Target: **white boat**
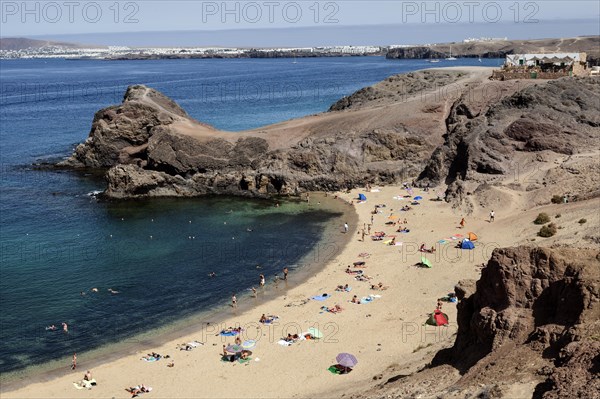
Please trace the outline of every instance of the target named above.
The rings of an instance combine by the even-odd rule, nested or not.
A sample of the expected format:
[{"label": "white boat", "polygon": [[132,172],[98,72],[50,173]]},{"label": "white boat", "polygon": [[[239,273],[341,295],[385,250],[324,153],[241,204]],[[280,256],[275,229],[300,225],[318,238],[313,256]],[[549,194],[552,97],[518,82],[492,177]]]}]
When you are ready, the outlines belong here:
[{"label": "white boat", "polygon": [[446,58],[446,60],[453,61],[458,59],[454,57],[452,55],[452,49],[450,45],[450,57]]},{"label": "white boat", "polygon": [[429,62],[432,63],[438,63],[441,61],[438,59],[430,59]]}]

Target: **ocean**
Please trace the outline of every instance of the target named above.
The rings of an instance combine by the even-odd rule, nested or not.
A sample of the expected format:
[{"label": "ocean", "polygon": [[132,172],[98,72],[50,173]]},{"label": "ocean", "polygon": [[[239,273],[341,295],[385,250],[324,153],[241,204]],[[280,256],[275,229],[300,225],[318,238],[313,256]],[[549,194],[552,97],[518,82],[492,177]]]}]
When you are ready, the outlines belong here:
[{"label": "ocean", "polygon": [[[281,199],[277,208],[274,200],[255,200],[219,197],[128,201],[98,201],[94,195],[106,187],[102,176],[71,171],[41,170],[31,167],[34,163],[55,161],[69,156],[76,145],[86,139],[95,111],[120,102],[128,85],[141,83],[159,90],[179,103],[192,117],[232,133],[327,110],[337,99],[392,75],[429,67],[469,65],[497,66],[501,61],[468,59],[430,64],[421,60],[387,60],[382,57],[347,57],[343,58],[285,59],[175,60],[140,61],[66,60],[0,60],[0,252],[0,371],[3,380],[15,375],[22,376],[67,364],[72,353],[106,352],[137,335],[154,337],[173,330],[185,320],[192,324],[197,316],[225,306],[234,292],[244,301],[250,287],[258,285],[258,274],[267,276],[266,296],[279,294],[284,287],[275,287],[272,278],[286,266],[290,269],[290,284],[299,283],[303,276],[335,254],[318,248],[335,248],[344,218],[344,208],[328,200],[320,204]],[[69,333],[60,332],[63,321],[69,325]],[[54,323],[59,331],[45,330]]]}]

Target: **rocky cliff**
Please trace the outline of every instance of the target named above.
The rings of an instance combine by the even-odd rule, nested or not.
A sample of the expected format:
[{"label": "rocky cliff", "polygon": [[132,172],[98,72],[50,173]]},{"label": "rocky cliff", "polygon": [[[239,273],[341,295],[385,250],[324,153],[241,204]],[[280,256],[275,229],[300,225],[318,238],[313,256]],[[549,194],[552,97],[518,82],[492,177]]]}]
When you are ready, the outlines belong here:
[{"label": "rocky cliff", "polygon": [[[447,130],[444,144],[437,148],[419,178],[423,183],[448,184],[447,198],[459,202],[468,201],[467,194],[475,192],[480,185],[503,181],[508,177],[514,177],[514,183],[528,183],[526,189],[530,191],[552,182],[554,187],[568,187],[572,195],[599,195],[598,180],[594,170],[598,170],[597,158],[592,156],[590,164],[563,169],[573,172],[560,174],[557,170],[548,170],[538,181],[526,180],[528,175],[540,174],[544,169],[548,169],[546,155],[557,154],[570,158],[600,149],[600,81],[595,78],[564,78],[559,80],[536,83],[532,81],[514,82],[511,90],[507,84],[496,88],[514,91],[482,106],[481,99],[486,96],[485,91],[474,91],[462,96],[452,106],[446,121]],[[496,96],[492,91],[486,95]]]},{"label": "rocky cliff", "polygon": [[[193,119],[171,99],[152,89],[141,85],[129,87],[121,104],[102,109],[96,113],[88,139],[77,147],[73,155],[59,166],[106,169],[108,185],[105,194],[112,199],[151,196],[195,196],[209,194],[225,194],[245,196],[294,195],[313,190],[343,190],[365,184],[387,184],[418,175],[430,153],[441,140],[443,129],[443,105],[448,100],[439,98],[426,105],[418,94],[465,78],[468,74],[457,72],[424,72],[390,78],[378,86],[380,96],[357,103],[353,95],[347,104],[331,107],[340,111],[303,118],[251,131],[233,133],[220,131]],[[415,111],[409,113],[399,112],[408,104],[413,104]]]},{"label": "rocky cliff", "polygon": [[429,366],[411,375],[388,376],[387,381],[352,398],[388,398],[392,397],[415,398],[511,398],[516,397],[542,399],[575,398],[598,399],[600,394],[600,251],[587,249],[515,247],[495,250],[477,282],[471,280],[461,281],[456,288],[458,299],[458,331],[453,347],[438,352]]},{"label": "rocky cliff", "polygon": [[524,40],[509,40],[481,41],[437,44],[429,46],[402,47],[390,49],[386,55],[387,59],[417,59],[446,58],[450,56],[450,50],[453,56],[465,58],[473,57],[490,58],[503,58],[509,54],[568,52],[585,52],[595,60],[600,54],[600,36],[587,36],[572,38]]}]

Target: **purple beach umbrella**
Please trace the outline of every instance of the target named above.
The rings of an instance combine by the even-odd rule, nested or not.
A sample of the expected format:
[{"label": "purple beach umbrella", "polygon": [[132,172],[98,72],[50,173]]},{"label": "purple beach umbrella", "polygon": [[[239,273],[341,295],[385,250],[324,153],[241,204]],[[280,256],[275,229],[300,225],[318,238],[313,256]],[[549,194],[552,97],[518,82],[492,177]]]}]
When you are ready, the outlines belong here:
[{"label": "purple beach umbrella", "polygon": [[239,353],[243,351],[245,349],[240,345],[235,344],[231,344],[226,347],[226,351],[230,353]]},{"label": "purple beach umbrella", "polygon": [[337,355],[336,360],[340,365],[346,367],[351,368],[355,366],[358,362],[355,356],[351,354],[347,353],[341,353]]}]

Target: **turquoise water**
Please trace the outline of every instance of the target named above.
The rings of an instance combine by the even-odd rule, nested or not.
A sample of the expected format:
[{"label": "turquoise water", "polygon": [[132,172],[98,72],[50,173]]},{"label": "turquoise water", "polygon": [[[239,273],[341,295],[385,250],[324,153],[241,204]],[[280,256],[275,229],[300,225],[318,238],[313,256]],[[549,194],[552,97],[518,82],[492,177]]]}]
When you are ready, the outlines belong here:
[{"label": "turquoise water", "polygon": [[[4,373],[58,359],[115,342],[150,329],[165,326],[228,301],[233,292],[244,292],[258,281],[259,272],[271,277],[287,265],[293,270],[310,250],[327,239],[324,228],[342,224],[340,212],[288,200],[276,209],[273,202],[231,198],[165,199],[146,201],[98,202],[90,193],[105,189],[102,177],[66,171],[43,171],[31,169],[32,163],[64,158],[87,136],[94,113],[101,108],[120,102],[127,85],[143,83],[157,89],[176,100],[191,116],[225,130],[238,131],[326,110],[336,99],[391,75],[431,66],[423,61],[395,61],[373,57],[303,59],[294,64],[287,60],[218,60],[100,61],[30,60],[0,61],[0,144],[1,169],[0,194],[1,241],[0,264],[0,372]],[[45,325],[69,323],[69,333],[45,331]],[[460,60],[451,65],[482,65],[474,60]],[[484,64],[497,65],[496,60],[484,60]],[[119,291],[115,296],[107,292],[109,288]],[[207,278],[212,270],[219,276]]]}]

